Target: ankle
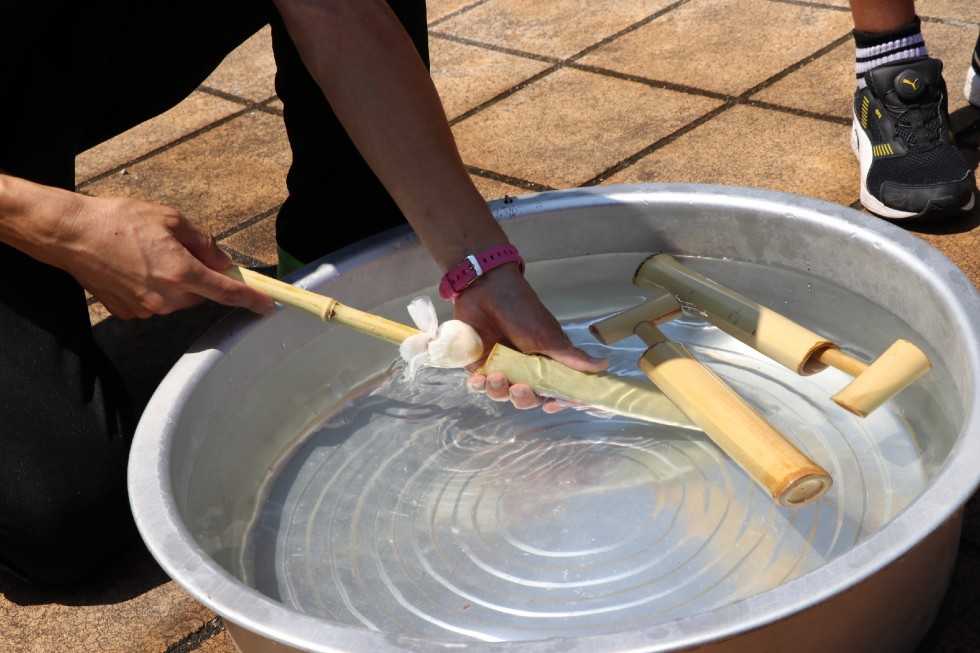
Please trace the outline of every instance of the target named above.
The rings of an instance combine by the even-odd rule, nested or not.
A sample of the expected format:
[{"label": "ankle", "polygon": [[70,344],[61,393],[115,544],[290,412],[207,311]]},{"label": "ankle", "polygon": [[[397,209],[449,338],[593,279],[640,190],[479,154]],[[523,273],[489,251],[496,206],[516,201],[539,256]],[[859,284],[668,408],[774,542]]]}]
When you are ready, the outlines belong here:
[{"label": "ankle", "polygon": [[921,20],[916,16],[913,21],[897,29],[888,32],[874,33],[861,32],[855,29],[852,33],[855,41],[856,51],[855,67],[858,89],[865,87],[865,74],[879,66],[892,65],[904,61],[929,56],[921,31]]}]

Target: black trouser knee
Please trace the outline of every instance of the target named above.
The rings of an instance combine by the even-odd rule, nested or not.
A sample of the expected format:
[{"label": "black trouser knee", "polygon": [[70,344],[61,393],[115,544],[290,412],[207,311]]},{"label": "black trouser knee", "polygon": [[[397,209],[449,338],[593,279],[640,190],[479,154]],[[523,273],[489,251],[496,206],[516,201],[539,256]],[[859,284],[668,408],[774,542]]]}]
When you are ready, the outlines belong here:
[{"label": "black trouser knee", "polygon": [[0,563],[27,578],[49,583],[78,581],[109,560],[114,553],[135,538],[126,492],[126,463],[135,416],[120,379],[93,339],[84,294],[70,276],[0,244],[0,275],[17,283],[0,284],[0,415]]}]

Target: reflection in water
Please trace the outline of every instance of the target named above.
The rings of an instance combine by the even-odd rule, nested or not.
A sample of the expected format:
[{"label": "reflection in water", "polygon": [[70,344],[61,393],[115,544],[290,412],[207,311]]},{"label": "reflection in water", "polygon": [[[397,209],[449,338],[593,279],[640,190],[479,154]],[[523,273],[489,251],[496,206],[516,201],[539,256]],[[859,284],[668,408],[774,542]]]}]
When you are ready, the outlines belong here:
[{"label": "reflection in water", "polygon": [[[849,379],[835,370],[800,378],[690,315],[663,327],[667,336],[688,346],[836,480],[833,489],[819,502],[795,511],[780,507],[701,433],[573,410],[547,415],[540,411],[522,411],[465,392],[463,371],[425,369],[409,384],[395,371],[308,434],[271,481],[241,554],[241,573],[250,586],[305,613],[387,632],[463,640],[522,640],[612,632],[665,622],[755,595],[818,567],[880,528],[920,492],[928,478],[908,423],[888,406],[861,420],[834,406],[828,398]],[[635,365],[644,345],[632,337],[611,349],[613,373],[642,377]],[[586,322],[570,322],[565,326],[575,342],[590,343]]]}]

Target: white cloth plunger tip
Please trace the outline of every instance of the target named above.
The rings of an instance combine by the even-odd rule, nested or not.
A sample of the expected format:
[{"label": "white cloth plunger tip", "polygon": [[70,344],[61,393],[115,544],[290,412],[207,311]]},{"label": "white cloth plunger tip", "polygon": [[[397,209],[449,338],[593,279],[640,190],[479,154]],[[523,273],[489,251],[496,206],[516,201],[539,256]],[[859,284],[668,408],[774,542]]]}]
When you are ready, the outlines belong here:
[{"label": "white cloth plunger tip", "polygon": [[429,364],[436,367],[454,368],[468,365],[480,359],[483,353],[483,344],[481,338],[473,327],[459,320],[449,320],[439,326],[436,337],[428,344]]},{"label": "white cloth plunger tip", "polygon": [[409,313],[421,332],[405,339],[400,346],[400,354],[407,364],[405,374],[406,378],[412,378],[422,366],[427,365],[435,367],[450,368],[463,367],[480,359],[483,353],[483,344],[481,338],[473,327],[459,320],[449,320],[440,325],[433,304],[428,296],[414,298],[408,307]]}]

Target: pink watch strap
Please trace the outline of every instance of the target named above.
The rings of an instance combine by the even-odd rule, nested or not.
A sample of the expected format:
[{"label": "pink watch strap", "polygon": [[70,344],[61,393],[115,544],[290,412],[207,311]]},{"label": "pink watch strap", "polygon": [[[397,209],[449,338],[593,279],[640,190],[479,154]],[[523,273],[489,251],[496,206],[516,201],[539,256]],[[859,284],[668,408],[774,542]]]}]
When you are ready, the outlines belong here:
[{"label": "pink watch strap", "polygon": [[482,251],[474,255],[469,255],[445,274],[442,279],[439,286],[439,295],[446,300],[452,300],[458,297],[462,291],[479,278],[491,270],[502,265],[514,262],[518,263],[522,275],[525,269],[525,264],[516,247],[510,244],[503,244]]}]

